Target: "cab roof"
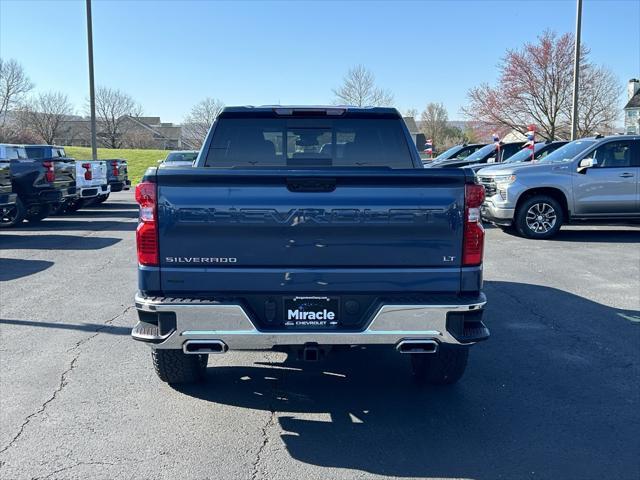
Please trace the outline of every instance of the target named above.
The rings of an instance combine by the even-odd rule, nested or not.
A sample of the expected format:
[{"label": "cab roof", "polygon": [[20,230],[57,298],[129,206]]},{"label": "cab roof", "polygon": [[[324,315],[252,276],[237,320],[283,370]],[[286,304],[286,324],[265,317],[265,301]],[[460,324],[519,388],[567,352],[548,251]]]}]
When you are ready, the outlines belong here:
[{"label": "cab roof", "polygon": [[392,117],[400,119],[401,116],[397,109],[390,107],[364,107],[345,105],[264,105],[260,106],[233,106],[225,107],[220,115],[221,117],[230,116],[244,116],[242,115],[252,116],[256,115],[263,116],[288,117],[293,116],[346,116],[377,116]]}]

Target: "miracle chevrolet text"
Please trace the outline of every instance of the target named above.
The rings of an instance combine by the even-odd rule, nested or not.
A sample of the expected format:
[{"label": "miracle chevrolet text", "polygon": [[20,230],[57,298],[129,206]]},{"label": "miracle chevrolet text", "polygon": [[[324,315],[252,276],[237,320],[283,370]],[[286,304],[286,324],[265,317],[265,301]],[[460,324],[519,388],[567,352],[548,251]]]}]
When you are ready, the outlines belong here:
[{"label": "miracle chevrolet text", "polygon": [[316,107],[227,107],[213,125],[193,167],[163,165],[148,169],[135,192],[140,208],[137,243],[139,291],[135,299],[139,320],[132,332],[133,338],[151,345],[154,368],[161,380],[173,384],[202,380],[210,354],[223,354],[231,350],[283,350],[302,360],[318,360],[335,349],[362,346],[394,349],[410,357],[413,374],[418,380],[434,384],[454,383],[464,374],[470,346],[490,336],[481,318],[486,300],[482,290],[482,264],[484,233],[479,217],[485,190],[466,169],[424,169],[413,141],[398,111],[388,108]]}]

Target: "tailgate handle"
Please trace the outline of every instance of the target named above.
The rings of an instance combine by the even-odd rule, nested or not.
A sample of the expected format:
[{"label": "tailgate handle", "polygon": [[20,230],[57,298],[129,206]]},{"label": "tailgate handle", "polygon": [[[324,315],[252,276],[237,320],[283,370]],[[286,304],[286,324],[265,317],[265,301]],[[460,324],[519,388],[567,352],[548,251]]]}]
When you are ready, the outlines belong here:
[{"label": "tailgate handle", "polygon": [[335,190],[336,186],[336,180],[333,178],[328,179],[324,178],[288,178],[286,181],[288,190],[292,192],[331,192]]}]

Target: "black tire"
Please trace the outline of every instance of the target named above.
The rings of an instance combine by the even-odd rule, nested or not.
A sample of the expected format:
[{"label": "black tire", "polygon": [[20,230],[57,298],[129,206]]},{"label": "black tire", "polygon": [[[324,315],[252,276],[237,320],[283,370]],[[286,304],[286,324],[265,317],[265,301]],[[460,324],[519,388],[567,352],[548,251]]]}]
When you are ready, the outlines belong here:
[{"label": "black tire", "polygon": [[169,349],[152,349],[152,356],[154,368],[160,380],[169,384],[186,384],[199,382],[203,380],[207,365],[208,355],[188,355],[179,350]]},{"label": "black tire", "polygon": [[75,212],[82,208],[86,205],[86,201],[83,199],[77,199],[66,204],[65,210],[68,212]]},{"label": "black tire", "polygon": [[101,204],[105,202],[109,197],[109,194],[104,194],[106,195],[99,195],[95,201],[94,200],[94,204]]},{"label": "black tire", "polygon": [[61,215],[65,213],[66,207],[64,202],[62,203],[53,204],[50,213],[51,216]]},{"label": "black tire", "polygon": [[[564,213],[562,207],[558,201],[552,197],[545,195],[535,195],[523,201],[519,206],[516,212],[515,219],[515,226],[518,234],[526,238],[535,239],[546,239],[551,238],[557,234],[561,227],[564,221]],[[538,221],[542,218],[542,222]]]},{"label": "black tire", "polygon": [[30,206],[25,215],[26,220],[32,223],[36,223],[39,222],[50,215],[52,210],[52,205],[47,203],[37,204]]},{"label": "black tire", "polygon": [[505,226],[499,226],[499,228],[506,234],[512,235],[517,232],[516,231],[515,227],[512,225]]},{"label": "black tire", "polygon": [[24,219],[25,214],[25,210],[24,205],[20,198],[18,197],[15,204],[11,206],[0,209],[0,228],[8,228],[16,226],[21,224]]},{"label": "black tire", "polygon": [[437,353],[433,354],[427,353],[415,354],[411,354],[411,365],[414,378],[421,383],[427,383],[433,385],[447,385],[456,383],[463,375],[465,371],[468,359],[469,347],[459,346],[440,345]]}]

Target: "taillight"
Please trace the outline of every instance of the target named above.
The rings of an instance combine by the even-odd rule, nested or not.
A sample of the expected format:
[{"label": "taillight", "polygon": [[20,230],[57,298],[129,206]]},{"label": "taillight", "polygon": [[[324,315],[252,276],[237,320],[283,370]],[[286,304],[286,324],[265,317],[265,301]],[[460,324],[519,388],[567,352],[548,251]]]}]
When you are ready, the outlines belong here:
[{"label": "taillight", "polygon": [[142,182],[136,186],[135,193],[136,202],[140,205],[139,222],[136,232],[137,254],[139,264],[147,266],[157,266],[159,262],[158,257],[157,218],[157,204],[156,187],[155,183],[147,182]]},{"label": "taillight", "polygon": [[112,161],[111,163],[112,169],[112,173],[114,176],[118,176],[119,174],[118,162],[116,161]]},{"label": "taillight", "polygon": [[90,163],[83,163],[82,166],[85,170],[84,176],[85,180],[92,180],[92,176],[91,165]]},{"label": "taillight", "polygon": [[55,174],[54,165],[52,161],[43,161],[43,165],[46,169],[45,176],[45,180],[50,183],[53,183],[55,180]]},{"label": "taillight", "polygon": [[465,187],[465,210],[463,246],[463,257],[462,262],[463,266],[473,266],[481,264],[483,257],[484,235],[484,229],[481,222],[480,208],[485,198],[485,193],[484,186],[475,184],[467,184]]}]

